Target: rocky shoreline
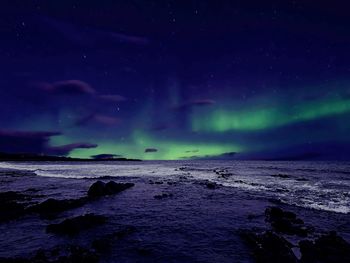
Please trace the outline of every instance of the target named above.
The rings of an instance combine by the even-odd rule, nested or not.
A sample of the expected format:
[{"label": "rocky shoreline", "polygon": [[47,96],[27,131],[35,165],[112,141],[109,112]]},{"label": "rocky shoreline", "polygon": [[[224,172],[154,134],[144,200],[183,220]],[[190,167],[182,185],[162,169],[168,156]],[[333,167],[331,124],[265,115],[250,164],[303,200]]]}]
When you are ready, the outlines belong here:
[{"label": "rocky shoreline", "polygon": [[[257,262],[313,263],[350,262],[350,244],[334,231],[325,233],[316,225],[306,224],[301,216],[275,205],[266,207],[263,217],[266,224],[258,228],[239,229],[238,234],[242,242],[250,253],[250,257]],[[0,192],[0,224],[15,222],[26,216],[37,215],[46,223],[46,232],[51,235],[60,236],[72,240],[80,235],[107,223],[110,219],[107,215],[96,213],[83,213],[72,216],[60,216],[66,212],[97,203],[134,187],[135,183],[128,182],[102,181],[97,181],[92,184],[90,185],[83,196],[77,198],[57,199],[44,195],[33,189],[27,189],[23,191],[6,191]],[[31,262],[53,262],[57,263],[70,262],[100,262],[103,257],[111,251],[116,242],[123,242],[124,238],[140,231],[137,226],[125,225],[116,229],[111,229],[102,235],[94,237],[86,245],[76,244],[70,242],[65,245],[58,245],[48,249],[40,249],[26,257],[0,257],[0,262],[14,262],[18,263]],[[177,198],[176,193],[168,190],[174,188],[180,189],[182,184],[189,183],[187,178],[184,177],[177,182],[173,181],[149,180],[147,185],[164,190],[157,190],[158,194],[153,194],[154,202],[166,202]],[[205,191],[206,198],[214,198],[221,195],[223,187],[214,183],[203,181],[191,184]],[[138,256],[147,258],[146,262],[152,262],[152,250],[139,247],[134,251]],[[216,171],[219,176],[231,176],[222,171]],[[255,215],[249,215],[246,220],[252,219]],[[38,198],[44,201],[37,202]]]}]

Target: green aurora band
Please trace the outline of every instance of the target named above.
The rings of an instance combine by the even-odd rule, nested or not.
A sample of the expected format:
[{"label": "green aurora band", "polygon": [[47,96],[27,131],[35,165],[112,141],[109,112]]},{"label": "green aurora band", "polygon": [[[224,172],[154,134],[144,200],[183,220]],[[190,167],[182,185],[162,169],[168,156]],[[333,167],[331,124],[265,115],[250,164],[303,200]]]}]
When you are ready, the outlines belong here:
[{"label": "green aurora band", "polygon": [[339,99],[323,100],[300,104],[299,104],[289,108],[283,107],[268,107],[258,108],[251,110],[238,110],[216,109],[206,114],[195,112],[192,117],[192,130],[196,132],[217,132],[240,131],[255,131],[280,127],[286,125],[305,121],[309,121],[333,115],[346,113],[350,111],[350,100],[338,98]]},{"label": "green aurora band", "polygon": [[[120,154],[124,157],[129,158],[136,158],[146,160],[174,160],[190,158],[194,156],[202,157],[219,155],[228,152],[238,152],[243,151],[243,147],[236,145],[225,143],[206,143],[171,140],[156,140],[150,136],[140,131],[135,131],[130,142],[120,143],[114,142],[112,141],[98,142],[99,147],[88,149],[75,149],[70,155],[71,157],[88,158],[93,155],[107,153],[113,153]],[[156,147],[158,151],[145,153],[145,148],[153,148]]]},{"label": "green aurora band", "polygon": [[[283,145],[283,139],[274,144],[274,140],[266,142],[241,140],[246,134],[252,134],[298,123],[307,122],[324,118],[340,116],[350,112],[350,98],[334,95],[319,99],[302,101],[292,96],[288,102],[269,96],[265,96],[254,101],[248,101],[245,107],[240,100],[229,104],[219,103],[209,107],[200,107],[194,108],[189,116],[189,131],[193,134],[188,138],[166,131],[161,134],[147,132],[147,127],[139,128],[140,124],[151,122],[150,115],[152,103],[148,103],[144,109],[140,112],[141,116],[136,116],[133,120],[130,135],[121,141],[117,136],[115,140],[109,137],[93,140],[99,147],[88,149],[75,149],[69,155],[70,157],[89,158],[93,155],[102,154],[119,154],[123,157],[147,160],[176,160],[197,157],[217,156],[229,152],[237,152],[241,153],[265,149]],[[51,145],[62,145],[81,140],[80,136],[81,132],[77,133],[73,130],[60,136],[56,136],[51,139]],[[322,141],[325,135],[319,134],[313,140]],[[145,152],[145,148],[156,148],[157,152]],[[94,133],[85,135],[86,138],[94,138]],[[236,131],[241,137],[235,136]],[[349,128],[345,121],[344,125]],[[206,139],[208,135],[211,140]],[[293,139],[296,144],[297,139]],[[303,143],[303,140],[297,142]],[[248,105],[256,105],[251,107]]]}]

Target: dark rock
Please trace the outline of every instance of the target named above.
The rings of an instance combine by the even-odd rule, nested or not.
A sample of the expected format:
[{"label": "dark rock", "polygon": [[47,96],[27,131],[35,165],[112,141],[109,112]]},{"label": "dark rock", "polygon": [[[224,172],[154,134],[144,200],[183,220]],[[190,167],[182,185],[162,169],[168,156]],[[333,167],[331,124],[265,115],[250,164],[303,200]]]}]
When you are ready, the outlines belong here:
[{"label": "dark rock", "polygon": [[286,240],[282,237],[278,236],[278,235],[268,231],[262,234],[256,234],[249,231],[244,232],[240,233],[242,237],[252,249],[253,255],[256,260],[256,262],[260,263],[294,263],[298,262],[297,258],[293,253],[291,249],[292,245]]},{"label": "dark rock", "polygon": [[90,187],[88,191],[88,196],[91,197],[95,197],[93,198],[100,197],[106,195],[105,190],[105,183],[102,182],[102,181],[98,181],[94,183],[90,186]]},{"label": "dark rock", "polygon": [[23,201],[30,198],[28,196],[17,192],[12,191],[8,191],[6,192],[1,192],[0,195],[0,202],[6,202],[19,201]]},{"label": "dark rock", "polygon": [[73,246],[73,244],[70,248],[70,253],[64,261],[61,260],[60,262],[83,263],[95,263],[99,262],[99,258],[95,253],[91,251],[86,249],[79,246]]},{"label": "dark rock", "polygon": [[276,175],[271,175],[271,177],[276,177],[284,179],[290,178],[290,176],[286,174],[274,174]]},{"label": "dark rock", "polygon": [[302,237],[306,237],[311,230],[311,228],[309,227],[304,226],[304,223],[302,219],[297,218],[296,214],[292,212],[288,211],[284,211],[280,208],[276,207],[268,207],[265,211],[266,221],[270,223],[271,223],[271,225],[276,231],[280,233],[292,235],[296,235]]},{"label": "dark rock", "polygon": [[48,233],[60,234],[73,235],[77,234],[81,231],[90,228],[103,224],[106,222],[106,217],[99,215],[90,214],[86,214],[86,215],[76,217],[64,220],[61,223],[48,225],[46,229]]},{"label": "dark rock", "polygon": [[343,239],[342,237],[338,236],[336,232],[332,232],[328,234],[321,236],[313,242],[308,240],[304,240],[299,242],[300,251],[302,255],[300,262],[305,263],[341,263],[350,262],[350,244]]},{"label": "dark rock", "polygon": [[90,187],[88,191],[88,197],[92,198],[96,198],[108,195],[111,195],[116,194],[129,188],[134,186],[134,184],[132,183],[117,183],[113,181],[111,181],[106,184],[101,181],[98,181],[93,184]]},{"label": "dark rock", "polygon": [[0,222],[5,222],[16,219],[24,215],[25,215],[25,206],[22,204],[15,202],[3,202],[5,203],[0,203]]},{"label": "dark rock", "polygon": [[309,179],[305,178],[296,178],[296,181],[309,181]]},{"label": "dark rock", "polygon": [[51,250],[47,250],[39,249],[33,257],[29,258],[0,258],[0,263],[61,263],[95,263],[99,262],[99,258],[96,253],[88,249],[75,245],[71,245],[67,247],[62,247],[60,246],[56,247]]},{"label": "dark rock", "polygon": [[280,199],[272,198],[268,198],[268,201],[271,203],[278,205],[282,204],[282,201]]},{"label": "dark rock", "polygon": [[134,186],[134,184],[132,183],[117,183],[113,181],[109,181],[105,186],[105,191],[107,195],[109,195],[116,194]]},{"label": "dark rock", "polygon": [[71,209],[77,208],[82,206],[87,203],[88,199],[86,198],[74,199],[58,200],[50,198],[39,204],[34,205],[28,208],[28,211],[38,213],[44,216],[50,216]]},{"label": "dark rock", "polygon": [[135,228],[133,227],[128,227],[120,231],[115,232],[111,234],[106,235],[100,238],[96,239],[92,242],[92,248],[96,250],[97,252],[101,253],[110,251],[113,241],[123,238],[129,234],[133,233],[135,230]]},{"label": "dark rock", "polygon": [[150,256],[152,256],[153,253],[152,250],[145,248],[139,247],[141,248],[137,248],[136,251],[139,255],[147,257]]},{"label": "dark rock", "polygon": [[217,188],[217,184],[216,183],[208,182],[207,181],[206,186],[208,189],[216,189]]},{"label": "dark rock", "polygon": [[170,194],[164,193],[163,194],[157,195],[154,196],[155,199],[161,199],[168,198],[173,196],[173,194],[169,193]]},{"label": "dark rock", "polygon": [[26,214],[25,210],[26,204],[22,202],[28,200],[32,199],[28,196],[17,192],[11,191],[7,191],[9,192],[1,192],[0,195],[0,222],[5,222],[9,221],[14,220]]}]

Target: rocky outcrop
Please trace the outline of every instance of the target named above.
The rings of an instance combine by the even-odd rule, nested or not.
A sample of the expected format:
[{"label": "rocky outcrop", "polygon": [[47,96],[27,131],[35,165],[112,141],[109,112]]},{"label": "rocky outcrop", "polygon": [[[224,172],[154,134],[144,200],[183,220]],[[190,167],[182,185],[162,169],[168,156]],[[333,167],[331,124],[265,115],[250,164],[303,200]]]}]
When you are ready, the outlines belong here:
[{"label": "rocky outcrop", "polygon": [[52,217],[61,212],[72,209],[80,207],[87,203],[88,199],[83,197],[83,198],[78,199],[74,199],[58,200],[50,198],[41,203],[35,205],[28,208],[28,211],[38,213],[44,217]]},{"label": "rocky outcrop", "polygon": [[121,239],[134,232],[135,231],[135,227],[129,226],[124,229],[117,231],[113,233],[109,234],[106,235],[94,240],[92,243],[92,248],[96,251],[100,253],[108,252],[110,249],[112,245],[113,241],[115,241]]},{"label": "rocky outcrop", "polygon": [[[334,231],[325,235],[318,234],[318,238],[313,240],[309,239],[305,239],[306,235],[310,232],[311,227],[305,227],[303,220],[299,219],[294,212],[285,211],[278,207],[268,207],[265,211],[266,221],[272,224],[273,231],[268,231],[257,233],[252,230],[241,231],[241,237],[245,240],[252,250],[253,255],[257,262],[261,262],[306,263],[337,263],[350,262],[350,244]],[[290,243],[285,239],[286,235],[297,235],[293,239],[294,245]],[[294,255],[292,248],[300,251],[298,258]],[[317,235],[315,232],[313,236]]]},{"label": "rocky outcrop", "polygon": [[296,235],[302,237],[306,237],[312,230],[312,228],[310,227],[305,226],[303,220],[297,217],[295,213],[287,211],[283,211],[283,210],[277,207],[268,207],[265,211],[266,221],[269,222],[276,232],[283,233],[283,234]]},{"label": "rocky outcrop", "polygon": [[207,182],[206,185],[207,188],[210,189],[215,189],[219,186],[215,183],[211,182]]},{"label": "rocky outcrop", "polygon": [[346,262],[350,262],[350,244],[345,241],[342,237],[338,236],[336,232],[332,232],[321,236],[314,241],[307,240],[303,240],[299,242],[300,251],[302,255],[300,262],[303,263],[327,263]]},{"label": "rocky outcrop", "polygon": [[5,222],[16,219],[22,216],[26,213],[25,209],[27,204],[24,202],[32,199],[28,196],[17,192],[12,191],[8,191],[6,192],[1,192],[0,195],[0,222]]},{"label": "rocky outcrop", "polygon": [[86,229],[92,228],[105,223],[106,221],[106,217],[100,215],[90,214],[86,214],[86,215],[74,217],[74,218],[67,219],[57,224],[51,224],[47,226],[46,231],[49,233],[59,234],[70,235],[74,235]]},{"label": "rocky outcrop", "polygon": [[58,246],[53,248],[49,250],[41,250],[43,249],[38,250],[34,256],[30,258],[0,258],[0,262],[5,263],[95,263],[99,262],[99,257],[97,253],[92,250],[80,246],[74,245],[70,245],[68,246]]},{"label": "rocky outcrop", "polygon": [[265,262],[274,263],[297,263],[298,261],[296,257],[293,253],[291,249],[292,245],[282,237],[272,232],[268,231],[262,234],[257,234],[251,231],[240,232],[242,238],[246,241],[249,246],[251,247],[253,255],[257,263],[267,263]]},{"label": "rocky outcrop", "polygon": [[98,198],[103,196],[112,195],[119,193],[125,190],[134,186],[134,184],[132,183],[117,183],[113,181],[107,182],[109,183],[103,183],[102,181],[98,181],[91,185],[88,191],[88,197],[91,198]]}]

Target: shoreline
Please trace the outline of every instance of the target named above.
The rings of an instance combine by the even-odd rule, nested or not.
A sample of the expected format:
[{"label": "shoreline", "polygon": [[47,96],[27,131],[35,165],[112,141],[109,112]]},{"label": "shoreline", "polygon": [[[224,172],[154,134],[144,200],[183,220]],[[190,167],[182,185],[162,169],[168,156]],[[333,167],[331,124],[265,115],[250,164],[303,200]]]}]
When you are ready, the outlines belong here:
[{"label": "shoreline", "polygon": [[[266,197],[260,197],[244,191],[211,183],[205,180],[194,180],[190,175],[174,178],[139,177],[136,169],[134,177],[119,177],[100,179],[93,178],[75,179],[44,177],[31,174],[12,174],[0,176],[1,183],[0,192],[13,191],[22,196],[18,203],[27,203],[31,206],[41,204],[49,199],[60,200],[70,209],[64,209],[51,218],[36,212],[23,215],[0,225],[0,230],[5,234],[0,240],[0,258],[12,258],[33,259],[41,246],[46,257],[55,262],[50,253],[56,248],[63,254],[71,253],[72,246],[82,254],[98,257],[101,262],[113,262],[112,258],[118,258],[120,262],[140,261],[145,262],[163,262],[171,259],[175,262],[211,262],[218,259],[222,262],[254,262],[254,246],[248,245],[242,235],[242,230],[248,231],[260,240],[264,231],[273,230],[271,223],[266,221],[266,207],[279,207],[286,211],[291,212],[304,221],[305,225],[314,227],[316,232],[308,237],[314,240],[334,229],[349,243],[350,235],[349,215],[274,203]],[[73,237],[45,232],[48,225],[61,223],[68,219],[73,219],[88,214],[106,217],[105,223],[83,229]],[[84,202],[69,203],[68,200],[81,200],[88,197],[87,193],[92,184],[99,180],[105,182],[114,181],[118,183],[134,183],[133,187],[114,194],[108,194],[97,199]],[[297,244],[296,235],[277,234],[290,242]],[[99,252],[92,245],[99,247],[111,246],[108,251]]]}]

